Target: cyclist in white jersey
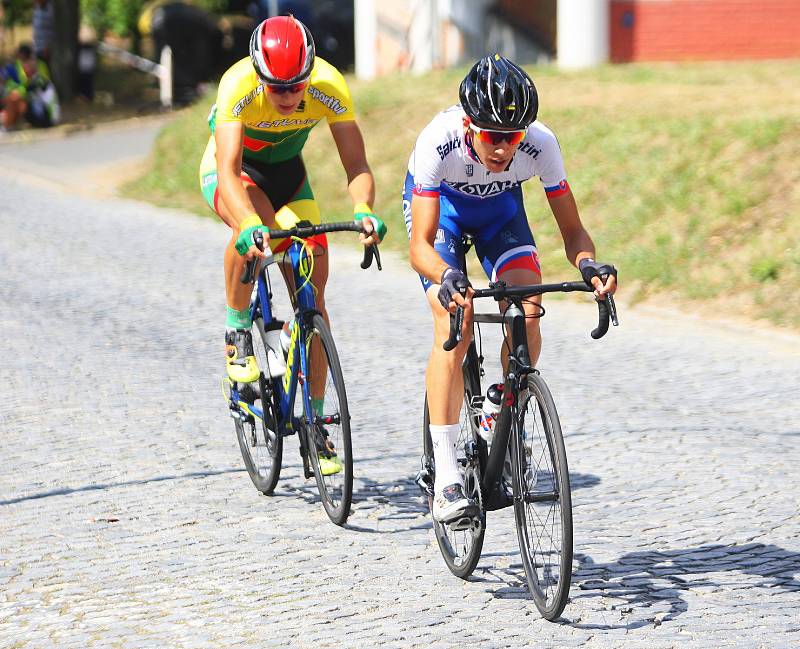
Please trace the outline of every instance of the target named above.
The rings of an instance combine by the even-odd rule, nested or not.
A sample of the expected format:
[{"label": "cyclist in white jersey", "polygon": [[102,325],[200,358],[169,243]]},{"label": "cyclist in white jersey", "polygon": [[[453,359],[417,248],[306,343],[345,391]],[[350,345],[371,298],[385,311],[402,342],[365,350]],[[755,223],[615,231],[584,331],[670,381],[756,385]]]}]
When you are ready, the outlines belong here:
[{"label": "cyclist in white jersey", "polygon": [[[582,224],[568,183],[558,143],[553,132],[537,120],[538,96],[532,80],[520,67],[497,53],[477,61],[460,85],[460,104],[437,115],[419,136],[409,161],[402,206],[410,240],[410,262],[419,274],[434,318],[434,341],[425,375],[435,467],[434,518],[444,522],[463,516],[475,507],[463,492],[463,480],[456,461],[459,413],[463,399],[462,363],[471,338],[472,290],[460,266],[462,234],[469,233],[485,272],[492,281],[503,279],[508,285],[541,284],[541,270],[535,243],[523,206],[521,183],[538,175],[563,238],[567,259],[578,268],[599,298],[616,290],[616,268],[595,261],[594,244]],[[525,304],[527,332],[531,361],[535,366],[541,349],[538,313],[539,296]],[[458,305],[465,307],[464,336],[455,350],[446,353],[441,346],[449,336],[450,314]],[[508,361],[504,346],[504,364]]]}]

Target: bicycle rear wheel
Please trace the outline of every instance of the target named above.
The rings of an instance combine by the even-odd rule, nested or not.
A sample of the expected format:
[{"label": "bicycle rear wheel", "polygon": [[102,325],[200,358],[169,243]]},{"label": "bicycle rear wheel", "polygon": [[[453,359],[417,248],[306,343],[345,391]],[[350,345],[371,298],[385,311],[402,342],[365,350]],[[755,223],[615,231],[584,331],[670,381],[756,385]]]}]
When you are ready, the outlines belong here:
[{"label": "bicycle rear wheel", "polygon": [[545,619],[554,620],[562,613],[568,598],[571,578],[573,542],[571,496],[567,461],[561,428],[552,395],[543,379],[536,373],[528,375],[528,392],[520,408],[517,424],[511,436],[515,518],[522,560],[529,588],[538,609]]},{"label": "bicycle rear wheel", "polygon": [[[431,437],[429,427],[430,423],[427,396],[425,400],[423,422],[423,469],[427,474],[428,486],[427,493],[434,533],[441,553],[448,568],[456,576],[463,579],[472,574],[480,558],[485,534],[486,516],[483,507],[480,486],[482,470],[486,460],[486,442],[477,434],[479,412],[473,405],[473,397],[482,395],[478,373],[478,364],[474,347],[470,347],[464,366],[464,399],[459,420],[461,429],[457,444],[458,462],[464,469],[464,494],[479,503],[480,515],[466,527],[458,528],[445,523],[440,523],[433,518],[433,486],[435,478],[435,467]],[[466,450],[469,445],[472,457],[468,457]]]},{"label": "bicycle rear wheel", "polygon": [[272,379],[265,377],[263,371],[268,369],[267,362],[264,324],[260,317],[254,321],[253,343],[254,351],[258,365],[262,372],[259,382],[259,389],[253,404],[263,411],[263,418],[260,422],[251,415],[248,420],[235,419],[237,437],[245,466],[254,485],[261,493],[268,495],[273,492],[279,478],[282,460],[283,440],[277,430],[277,422]]},{"label": "bicycle rear wheel", "polygon": [[[324,318],[314,314],[308,340],[309,345],[322,345],[327,367],[310,369],[309,371],[326,371],[326,379],[322,417],[312,413],[306,416],[306,431],[310,460],[324,508],[332,522],[338,525],[344,524],[349,516],[352,498],[353,470],[350,419],[343,375],[333,337]],[[338,465],[338,470],[332,471],[331,459]]]}]

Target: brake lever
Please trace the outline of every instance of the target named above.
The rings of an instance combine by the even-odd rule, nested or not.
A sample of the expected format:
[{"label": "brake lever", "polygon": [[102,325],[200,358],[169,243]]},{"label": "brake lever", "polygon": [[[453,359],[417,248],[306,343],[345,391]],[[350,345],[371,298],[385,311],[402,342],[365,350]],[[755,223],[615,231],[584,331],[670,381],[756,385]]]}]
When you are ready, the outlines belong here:
[{"label": "brake lever", "polygon": [[606,294],[606,300],[608,303],[608,307],[611,321],[614,326],[619,326],[619,322],[617,316],[617,312],[615,302],[612,294]]},{"label": "brake lever", "polygon": [[[258,257],[255,257],[247,262],[245,266],[240,280],[242,284],[252,284],[255,279],[256,271],[259,259]],[[253,234],[253,239],[254,243],[259,250],[263,252],[264,247],[263,234],[260,230],[256,230]]]},{"label": "brake lever", "polygon": [[450,336],[443,344],[443,349],[446,351],[450,351],[455,348],[462,339],[462,330],[464,315],[464,308],[461,306],[457,306],[455,314],[450,314]]}]

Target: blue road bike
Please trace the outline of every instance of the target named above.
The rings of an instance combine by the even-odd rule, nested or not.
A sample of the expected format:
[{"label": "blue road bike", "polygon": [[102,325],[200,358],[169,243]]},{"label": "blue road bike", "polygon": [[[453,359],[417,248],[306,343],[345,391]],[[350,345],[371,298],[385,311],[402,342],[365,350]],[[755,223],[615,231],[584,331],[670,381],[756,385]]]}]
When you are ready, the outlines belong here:
[{"label": "blue road bike", "polygon": [[[314,285],[310,282],[315,255],[304,239],[318,234],[342,231],[364,231],[360,222],[344,222],[313,225],[306,221],[288,230],[270,230],[271,238],[291,238],[291,243],[284,256],[284,272],[294,308],[294,318],[283,371],[283,351],[275,342],[277,333],[284,328],[284,322],[274,316],[269,268],[277,261],[269,252],[266,260],[248,263],[241,279],[243,283],[255,283],[250,309],[253,321],[253,338],[254,350],[261,373],[257,383],[241,384],[225,379],[226,395],[246,468],[255,487],[264,494],[272,494],[280,475],[284,437],[298,434],[303,471],[306,479],[314,475],[325,511],[335,524],[341,525],[347,520],[351,507],[353,472],[350,420],[344,380],[334,340],[327,323],[316,307]],[[374,258],[380,271],[380,257],[376,246],[368,246],[361,267],[367,269]],[[312,394],[312,384],[321,385],[320,374],[325,374],[324,394]]]}]

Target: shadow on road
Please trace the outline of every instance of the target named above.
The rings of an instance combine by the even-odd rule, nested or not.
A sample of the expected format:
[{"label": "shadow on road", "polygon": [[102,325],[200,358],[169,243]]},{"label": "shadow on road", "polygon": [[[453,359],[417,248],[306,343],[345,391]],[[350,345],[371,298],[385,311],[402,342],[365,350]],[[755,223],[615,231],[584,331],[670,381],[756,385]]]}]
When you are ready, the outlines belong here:
[{"label": "shadow on road", "polygon": [[[774,545],[749,543],[744,545],[732,544],[714,544],[679,550],[636,552],[625,555],[613,563],[597,564],[587,555],[577,554],[578,567],[573,577],[573,592],[576,585],[581,592],[573,600],[604,597],[622,599],[626,603],[615,605],[623,617],[635,617],[629,621],[623,619],[617,624],[590,624],[572,623],[576,628],[597,629],[632,628],[655,625],[674,619],[689,608],[684,598],[692,589],[717,590],[764,588],[778,589],[785,592],[800,593],[800,581],[796,578],[800,570],[800,553],[792,552]],[[662,604],[657,617],[642,613],[658,604]]]},{"label": "shadow on road", "polygon": [[[353,495],[353,512],[360,518],[367,517],[376,521],[376,528],[371,528],[347,524],[345,528],[370,533],[395,533],[421,529],[429,529],[431,525],[427,500],[422,493],[414,478],[410,477],[399,480],[387,482],[376,481],[366,477],[357,477]],[[600,481],[599,477],[589,474],[572,473],[570,477],[572,490],[596,486]],[[319,500],[315,485],[310,484],[300,490],[306,498]]]},{"label": "shadow on road", "polygon": [[[607,613],[616,613],[621,619],[615,623],[583,623],[562,618],[559,622],[576,628],[605,630],[653,627],[676,618],[688,610],[687,595],[693,589],[708,591],[761,588],[777,589],[790,593],[800,593],[800,554],[772,545],[751,543],[747,544],[714,544],[679,550],[636,552],[625,555],[614,562],[596,564],[589,555],[575,554],[579,566],[573,575],[571,603],[584,599],[602,600],[618,600]],[[492,568],[483,570],[483,577],[475,577],[476,581],[499,583],[499,587],[489,592],[498,599],[530,598],[520,562],[503,569]],[[565,612],[569,615],[569,603]]]},{"label": "shadow on road", "polygon": [[4,500],[0,500],[0,506],[15,504],[22,502],[57,496],[62,496],[76,493],[111,489],[128,486],[141,485],[166,481],[203,478],[231,473],[245,472],[245,468],[230,468],[226,469],[189,472],[184,474],[157,476],[156,477],[110,483],[102,483],[86,485],[79,487],[65,487]]}]

